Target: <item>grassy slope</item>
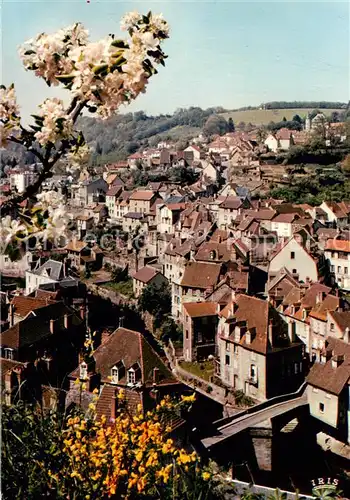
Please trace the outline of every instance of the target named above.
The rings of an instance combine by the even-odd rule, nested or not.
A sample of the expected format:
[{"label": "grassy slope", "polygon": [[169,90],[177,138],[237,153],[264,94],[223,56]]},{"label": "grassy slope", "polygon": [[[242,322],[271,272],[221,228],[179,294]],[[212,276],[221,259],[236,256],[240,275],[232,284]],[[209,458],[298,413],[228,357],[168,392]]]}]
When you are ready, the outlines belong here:
[{"label": "grassy slope", "polygon": [[[228,112],[221,114],[226,120],[231,116],[235,124],[237,124],[242,121],[246,123],[250,123],[258,125],[262,125],[267,124],[271,121],[277,122],[282,121],[284,116],[287,120],[291,120],[293,116],[297,114],[304,118],[308,113],[314,110],[310,108],[297,108],[295,109],[280,109],[258,110],[236,111]],[[326,116],[330,115],[334,111],[340,111],[335,109],[325,109],[321,110]]]},{"label": "grassy slope", "polygon": [[184,126],[179,126],[172,128],[157,135],[161,137],[162,138],[171,137],[173,141],[174,140],[184,139],[189,138],[195,137],[201,133],[201,128],[197,127],[193,127],[188,125],[182,125]]}]

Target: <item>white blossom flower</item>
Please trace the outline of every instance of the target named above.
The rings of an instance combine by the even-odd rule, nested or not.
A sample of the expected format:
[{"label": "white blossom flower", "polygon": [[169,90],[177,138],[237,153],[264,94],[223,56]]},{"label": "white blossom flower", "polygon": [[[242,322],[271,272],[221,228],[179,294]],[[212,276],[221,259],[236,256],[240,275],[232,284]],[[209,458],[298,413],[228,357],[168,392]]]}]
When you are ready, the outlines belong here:
[{"label": "white blossom flower", "polygon": [[2,254],[8,245],[10,243],[17,238],[19,233],[26,233],[26,228],[24,224],[20,220],[16,219],[11,219],[13,218],[9,215],[1,218],[0,225],[0,249]]},{"label": "white blossom flower", "polygon": [[67,114],[62,100],[55,98],[53,99],[46,99],[40,106],[39,116],[43,118],[43,124],[40,130],[35,133],[35,138],[40,144],[44,145],[50,142],[54,143],[58,140],[68,137],[72,134],[73,128],[73,123],[71,118]]},{"label": "white blossom flower", "polygon": [[49,206],[53,206],[60,205],[62,204],[64,200],[64,196],[56,191],[52,190],[48,191],[44,191],[36,195],[37,200],[42,204],[40,205]]},{"label": "white blossom flower", "polygon": [[130,12],[124,15],[122,19],[120,24],[121,30],[126,31],[130,30],[128,29],[133,29],[142,18],[142,17],[138,12],[134,11],[135,12]]}]

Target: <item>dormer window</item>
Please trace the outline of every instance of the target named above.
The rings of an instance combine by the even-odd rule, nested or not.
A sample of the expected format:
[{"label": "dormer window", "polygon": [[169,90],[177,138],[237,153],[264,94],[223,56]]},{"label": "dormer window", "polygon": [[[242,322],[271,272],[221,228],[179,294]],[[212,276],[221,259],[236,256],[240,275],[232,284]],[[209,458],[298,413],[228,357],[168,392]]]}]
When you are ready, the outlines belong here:
[{"label": "dormer window", "polygon": [[125,369],[123,361],[119,361],[117,364],[112,367],[111,372],[111,382],[114,384],[116,384],[120,382],[120,381],[123,377],[125,373]]},{"label": "dormer window", "polygon": [[11,348],[4,348],[4,356],[6,359],[13,360],[14,358],[14,350]]},{"label": "dormer window", "polygon": [[127,384],[130,385],[134,385],[136,382],[140,377],[141,373],[140,372],[140,368],[138,363],[133,364],[128,370],[127,375]]},{"label": "dormer window", "polygon": [[87,364],[84,360],[80,365],[80,379],[85,380],[88,378]]}]

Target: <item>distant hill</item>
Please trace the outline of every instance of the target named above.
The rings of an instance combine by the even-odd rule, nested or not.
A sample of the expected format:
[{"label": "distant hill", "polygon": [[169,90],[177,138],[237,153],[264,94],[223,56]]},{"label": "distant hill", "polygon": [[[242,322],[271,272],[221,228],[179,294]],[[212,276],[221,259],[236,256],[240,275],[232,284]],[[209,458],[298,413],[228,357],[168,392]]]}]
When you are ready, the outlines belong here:
[{"label": "distant hill", "polygon": [[[278,122],[282,121],[284,117],[288,120],[292,119],[294,115],[298,114],[302,118],[306,117],[307,114],[316,108],[303,108],[281,109],[254,109],[234,111],[228,111],[221,114],[226,120],[231,117],[236,126],[241,122],[247,123],[251,123],[254,125],[267,125],[270,121]],[[328,108],[322,110],[326,116],[330,115],[334,111],[340,112],[345,110],[340,108]]]}]

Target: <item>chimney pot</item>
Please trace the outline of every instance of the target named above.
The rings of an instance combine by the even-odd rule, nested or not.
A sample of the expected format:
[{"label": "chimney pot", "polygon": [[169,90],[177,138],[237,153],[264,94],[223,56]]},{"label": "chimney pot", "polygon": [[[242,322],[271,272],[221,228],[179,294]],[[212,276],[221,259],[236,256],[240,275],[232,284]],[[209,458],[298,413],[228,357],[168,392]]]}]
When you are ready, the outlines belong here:
[{"label": "chimney pot", "polygon": [[268,336],[271,347],[273,347],[273,324],[272,320],[269,321],[268,332]]},{"label": "chimney pot", "polygon": [[54,334],[55,332],[55,321],[54,319],[50,319],[50,330],[51,334]]},{"label": "chimney pot", "polygon": [[153,367],[153,384],[156,385],[159,383],[159,377],[160,375],[159,370],[156,366],[154,369]]}]

